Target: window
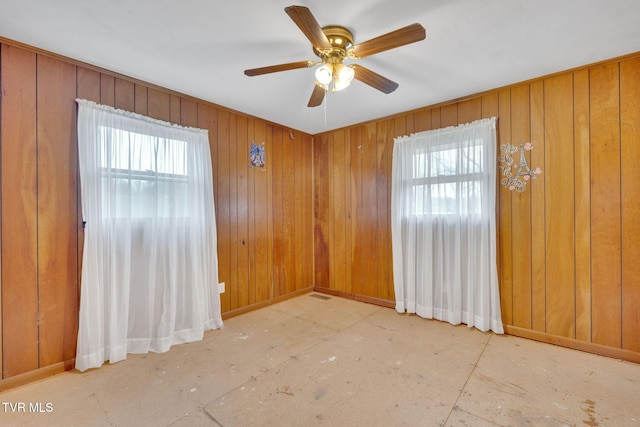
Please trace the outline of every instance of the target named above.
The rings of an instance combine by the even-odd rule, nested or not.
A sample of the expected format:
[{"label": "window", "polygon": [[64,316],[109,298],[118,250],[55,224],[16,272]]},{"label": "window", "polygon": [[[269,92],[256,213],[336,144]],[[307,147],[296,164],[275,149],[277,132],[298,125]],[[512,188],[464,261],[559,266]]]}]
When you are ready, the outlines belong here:
[{"label": "window", "polygon": [[465,323],[485,331],[490,329],[497,333],[502,333],[499,292],[497,277],[495,205],[497,172],[495,118],[453,127],[424,132],[394,139],[392,174],[391,220],[394,285],[397,311],[415,313],[423,317],[440,319],[454,324]]},{"label": "window", "polygon": [[100,126],[99,132],[101,151],[100,155],[101,163],[103,204],[104,216],[110,218],[122,218],[130,215],[135,218],[166,217],[187,217],[188,166],[186,153],[187,145],[186,141],[156,137],[122,129]]},{"label": "window", "polygon": [[212,168],[208,134],[205,130],[182,127],[78,99],[78,147],[83,218],[86,222],[82,267],[81,292],[76,360],[76,369],[83,370],[100,366],[107,360],[113,363],[125,359],[127,353],[165,352],[173,345],[202,339],[205,330],[222,327],[218,286],[217,250]]},{"label": "window", "polygon": [[482,140],[473,140],[461,147],[437,146],[419,150],[413,155],[412,168],[412,198],[413,206],[412,213],[417,215],[426,214],[455,214],[466,215],[479,214],[481,210],[480,189],[484,163],[482,157]]}]

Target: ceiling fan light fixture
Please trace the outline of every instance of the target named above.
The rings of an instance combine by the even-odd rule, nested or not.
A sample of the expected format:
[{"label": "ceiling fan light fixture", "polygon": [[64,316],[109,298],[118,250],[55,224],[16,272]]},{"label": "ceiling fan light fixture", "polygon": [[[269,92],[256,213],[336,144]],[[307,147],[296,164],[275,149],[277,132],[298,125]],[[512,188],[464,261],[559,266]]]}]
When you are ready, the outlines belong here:
[{"label": "ceiling fan light fixture", "polygon": [[328,85],[331,81],[333,77],[333,68],[331,64],[325,63],[320,67],[316,70],[315,75],[317,81],[323,85]]},{"label": "ceiling fan light fixture", "polygon": [[334,66],[333,87],[334,92],[342,90],[349,86],[354,77],[355,73],[353,68],[346,66],[342,63],[339,63]]}]

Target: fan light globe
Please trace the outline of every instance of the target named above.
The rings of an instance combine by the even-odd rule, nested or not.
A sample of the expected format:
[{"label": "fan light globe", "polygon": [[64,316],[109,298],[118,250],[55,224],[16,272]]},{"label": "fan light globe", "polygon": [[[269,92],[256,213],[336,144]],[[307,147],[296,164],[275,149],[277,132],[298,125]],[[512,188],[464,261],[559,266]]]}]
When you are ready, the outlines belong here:
[{"label": "fan light globe", "polygon": [[317,69],[315,73],[315,76],[318,82],[324,85],[328,85],[331,82],[332,78],[332,66],[329,64],[325,64]]},{"label": "fan light globe", "polygon": [[355,73],[353,68],[346,66],[341,63],[335,65],[333,92],[342,90],[350,85]]},{"label": "fan light globe", "polygon": [[353,68],[344,65],[344,64],[341,63],[336,66],[336,71],[338,78],[341,82],[350,83],[354,77],[355,72]]}]

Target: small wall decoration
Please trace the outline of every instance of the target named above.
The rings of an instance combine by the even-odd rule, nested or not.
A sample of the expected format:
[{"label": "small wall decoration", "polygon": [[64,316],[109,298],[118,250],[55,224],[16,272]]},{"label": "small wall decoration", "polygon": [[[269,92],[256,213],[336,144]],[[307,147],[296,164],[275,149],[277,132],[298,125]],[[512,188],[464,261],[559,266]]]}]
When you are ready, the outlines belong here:
[{"label": "small wall decoration", "polygon": [[[533,148],[533,144],[529,142],[524,143],[520,142],[519,147],[509,144],[504,144],[499,147],[501,153],[498,157],[499,164],[497,169],[501,170],[503,178],[500,181],[502,185],[510,190],[514,190],[518,192],[525,192],[527,183],[531,179],[536,179],[538,175],[543,171],[538,167],[532,171],[527,162],[525,155],[525,151],[529,151]],[[520,155],[519,163],[515,165],[512,155],[519,151]]]},{"label": "small wall decoration", "polygon": [[260,144],[256,144],[255,142],[252,142],[250,152],[250,166],[263,169],[266,167],[265,154],[265,150],[264,143]]}]

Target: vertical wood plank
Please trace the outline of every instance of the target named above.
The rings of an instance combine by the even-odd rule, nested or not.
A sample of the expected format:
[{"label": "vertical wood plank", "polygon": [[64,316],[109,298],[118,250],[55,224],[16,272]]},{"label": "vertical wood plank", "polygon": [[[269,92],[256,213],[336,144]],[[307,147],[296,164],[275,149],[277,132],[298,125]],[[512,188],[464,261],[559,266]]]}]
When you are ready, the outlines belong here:
[{"label": "vertical wood plank", "polygon": [[232,283],[230,282],[231,276],[231,262],[230,253],[231,249],[230,214],[230,175],[231,171],[230,167],[229,112],[220,109],[217,114],[218,119],[217,138],[217,178],[216,193],[217,218],[218,252],[219,280],[226,283],[225,293],[220,295],[221,299],[221,310],[223,313],[231,310],[231,298],[230,298]]},{"label": "vertical wood plank", "polygon": [[495,93],[485,95],[481,97],[481,118],[490,118],[499,116],[499,96],[497,92],[493,92]]},{"label": "vertical wood plank", "polygon": [[[424,109],[417,112],[413,115],[414,119],[415,127],[415,132],[420,132],[430,130],[432,129],[431,116],[431,110]],[[398,136],[405,136],[403,135],[395,135]]]},{"label": "vertical wood plank", "polygon": [[545,131],[544,92],[543,81],[539,80],[530,84],[531,142],[535,145],[531,155],[531,162],[534,167],[541,167],[543,174],[530,182],[531,200],[531,269],[532,303],[531,311],[532,321],[532,329],[543,333],[546,329],[546,253],[545,222],[545,182],[546,168],[544,163],[545,157]]},{"label": "vertical wood plank", "polygon": [[[500,294],[502,317],[503,323],[509,325],[513,324],[513,263],[512,256],[513,250],[511,238],[512,234],[512,228],[511,217],[512,219],[511,206],[512,192],[503,185],[500,185],[498,195],[498,224],[497,255],[499,259]],[[498,146],[500,146],[511,143],[511,99],[510,90],[506,89],[499,92],[498,111],[499,116],[498,127]]]},{"label": "vertical wood plank", "polygon": [[238,115],[236,122],[237,126],[236,143],[237,147],[236,160],[237,188],[236,192],[237,198],[237,271],[238,307],[244,307],[249,305],[249,256],[248,245],[249,241],[248,228],[249,213],[248,208],[248,180],[247,176],[248,170],[249,147],[248,134],[248,122],[246,117]]},{"label": "vertical wood plank", "polygon": [[575,155],[575,219],[576,245],[575,249],[576,277],[576,339],[587,342],[591,342],[591,251],[590,228],[591,217],[590,194],[590,162],[589,131],[589,73],[587,69],[574,73],[574,133]]},{"label": "vertical wood plank", "polygon": [[296,290],[304,288],[304,266],[305,262],[304,241],[304,216],[306,212],[304,210],[304,197],[305,193],[304,182],[305,166],[303,153],[304,147],[304,139],[300,133],[289,130],[290,137],[293,145],[291,154],[293,161],[294,171],[295,177],[293,194],[289,195],[293,198],[294,214],[294,238],[293,253],[294,259],[293,264],[294,270],[293,289]]},{"label": "vertical wood plank", "polygon": [[71,359],[75,356],[77,332],[78,295],[77,224],[76,123],[76,66],[44,56],[37,56],[37,88],[38,194],[38,283],[39,350],[40,368]]},{"label": "vertical wood plank", "polygon": [[101,84],[100,73],[83,67],[78,67],[77,72],[77,94],[78,98],[92,101],[100,104],[100,96]]},{"label": "vertical wood plank", "polygon": [[329,212],[328,213],[329,199],[329,187],[328,183],[329,175],[329,161],[328,138],[327,134],[322,134],[314,140],[314,201],[315,222],[314,231],[315,264],[314,271],[315,274],[314,281],[315,286],[324,287],[330,287],[330,268],[328,232]]},{"label": "vertical wood plank", "polygon": [[471,99],[460,102],[458,106],[458,124],[464,124],[472,122],[478,120],[482,117],[482,100],[479,96]]},{"label": "vertical wood plank", "polygon": [[[404,114],[405,131],[405,135],[409,135],[418,131],[415,124],[415,114]],[[431,117],[431,128],[429,129],[434,129],[438,127],[440,122],[438,114],[436,118],[435,117],[436,121],[434,121],[434,115],[433,110],[429,110]]]},{"label": "vertical wood plank", "polygon": [[439,108],[435,108],[431,109],[431,123],[432,129],[438,129],[446,126],[442,124],[441,117],[441,108],[437,107]]},{"label": "vertical wood plank", "polygon": [[336,249],[334,234],[335,225],[334,216],[335,195],[334,184],[334,176],[336,167],[334,163],[334,146],[335,132],[330,132],[327,134],[328,160],[329,179],[328,186],[328,205],[325,207],[328,211],[328,228],[327,226],[328,236],[329,264],[329,287],[336,289],[336,283],[335,273],[336,269],[335,265],[339,256],[335,253]]},{"label": "vertical wood plank", "polygon": [[[386,173],[388,178],[387,193],[387,198],[388,202],[387,207],[387,257],[386,261],[388,272],[387,294],[386,299],[391,302],[395,302],[395,295],[393,269],[392,237],[391,224],[392,207],[391,202],[392,174],[393,153],[394,139],[396,136],[396,121],[392,119],[389,119],[387,126],[388,131],[387,144],[388,155],[387,156]],[[379,262],[386,262],[382,258]]]},{"label": "vertical wood plank", "polygon": [[[256,279],[256,302],[266,301],[270,295],[269,291],[270,287],[271,279],[268,268],[269,264],[269,225],[268,221],[269,217],[269,207],[268,202],[269,196],[268,179],[267,169],[258,169],[254,168],[255,204],[254,218],[255,226],[255,241]],[[265,146],[265,159],[268,163],[272,154],[270,150],[266,150],[267,128],[266,122],[262,121],[256,121],[255,130],[255,140],[256,144]]]},{"label": "vertical wood plank", "polygon": [[197,111],[198,107],[197,102],[189,99],[184,98],[180,98],[180,119],[177,123],[183,126],[190,127],[197,127],[198,112]]},{"label": "vertical wood plank", "polygon": [[342,135],[344,139],[343,154],[345,159],[343,181],[345,195],[344,202],[344,213],[346,218],[345,223],[344,255],[345,267],[345,282],[343,289],[347,292],[352,292],[352,276],[353,254],[352,247],[353,219],[351,214],[352,198],[356,197],[352,187],[352,180],[351,176],[352,172],[352,162],[351,158],[352,154],[350,134],[349,130],[343,130]]},{"label": "vertical wood plank", "polygon": [[267,249],[267,260],[268,298],[273,298],[275,294],[273,277],[274,273],[274,264],[273,245],[274,241],[273,212],[273,202],[274,198],[273,189],[273,144],[273,125],[268,124],[266,134],[266,146],[267,178]]},{"label": "vertical wood plank", "polygon": [[102,73],[101,76],[100,102],[102,104],[110,106],[115,107],[115,77]]},{"label": "vertical wood plank", "polygon": [[[513,293],[513,325],[530,329],[532,320],[531,307],[532,300],[531,275],[531,184],[535,179],[530,179],[524,192],[512,191],[511,222],[512,231]],[[511,89],[511,143],[519,147],[521,143],[530,142],[530,109],[529,88],[528,84]],[[531,162],[531,152],[527,151],[525,156],[529,166],[535,168]],[[513,155],[514,162],[519,165],[520,151]],[[518,170],[513,168],[513,172]]]},{"label": "vertical wood plank", "polygon": [[332,159],[332,168],[331,181],[332,193],[330,197],[331,211],[332,216],[331,221],[332,225],[331,230],[331,243],[330,250],[332,259],[331,264],[333,269],[332,280],[332,288],[341,291],[348,292],[347,271],[347,258],[346,254],[347,250],[346,231],[346,202],[348,187],[345,182],[346,173],[345,158],[345,144],[344,131],[341,130],[332,132],[333,140],[331,153]]},{"label": "vertical wood plank", "polygon": [[36,88],[36,55],[18,48],[2,44],[0,53],[1,115],[0,137],[1,143],[1,176],[2,190],[1,194],[2,278],[2,343],[3,351],[2,378],[7,378],[39,368],[38,340],[37,287],[37,191]]},{"label": "vertical wood plank", "polygon": [[622,250],[622,348],[633,351],[640,352],[640,284],[640,226],[640,171],[638,167],[640,163],[640,97],[640,57],[621,62],[620,66],[621,114],[621,163]]},{"label": "vertical wood plank", "polygon": [[283,188],[283,133],[282,128],[275,125],[272,129],[272,148],[273,158],[272,162],[273,178],[273,183],[272,192],[273,196],[272,209],[273,239],[273,272],[274,296],[279,296],[284,294],[284,272],[285,244],[284,225],[283,202],[284,197]]},{"label": "vertical wood plank", "polygon": [[295,164],[294,151],[295,135],[284,129],[281,129],[282,137],[282,190],[283,238],[282,242],[283,248],[283,257],[282,261],[283,273],[283,282],[282,294],[287,294],[296,290],[295,278],[295,177]]},{"label": "vertical wood plank", "polygon": [[149,88],[148,93],[147,112],[150,117],[160,120],[167,121],[167,122],[171,120],[171,105],[170,96],[168,93],[157,90],[158,89]]},{"label": "vertical wood plank", "polygon": [[227,289],[230,302],[230,309],[233,310],[240,308],[239,301],[239,295],[240,293],[238,277],[238,248],[239,244],[238,235],[238,180],[237,160],[238,150],[237,141],[238,135],[237,114],[231,113],[229,117],[229,186],[230,190],[229,195],[229,221],[228,225],[229,229],[229,258],[230,262],[229,269],[229,281],[230,285]]},{"label": "vertical wood plank", "polygon": [[357,295],[363,295],[363,257],[362,240],[366,231],[364,217],[361,213],[362,209],[362,192],[363,188],[362,171],[362,154],[361,127],[358,126],[350,129],[351,153],[351,201],[350,214],[352,219],[351,242],[350,246],[352,263],[351,266],[351,292]]},{"label": "vertical wood plank", "polygon": [[440,127],[445,127],[454,126],[458,124],[458,103],[451,104],[445,105],[440,108],[441,118]]},{"label": "vertical wood plank", "polygon": [[377,294],[377,268],[376,264],[377,242],[377,233],[376,233],[378,222],[376,177],[377,171],[376,159],[377,155],[376,122],[371,122],[361,126],[362,131],[361,136],[361,162],[362,192],[362,205],[359,212],[360,220],[364,226],[364,231],[361,236],[362,256],[363,295],[375,297]]},{"label": "vertical wood plank", "polygon": [[148,89],[146,86],[139,84],[135,84],[134,96],[135,112],[144,115],[148,115]]},{"label": "vertical wood plank", "polygon": [[376,229],[376,240],[377,244],[375,257],[377,268],[377,291],[375,296],[384,300],[388,300],[390,294],[389,287],[391,274],[386,261],[391,255],[389,251],[389,243],[390,239],[389,228],[390,220],[389,207],[390,201],[388,191],[391,182],[388,173],[388,158],[391,157],[388,133],[389,121],[378,121],[376,129],[376,177],[375,182],[377,194],[376,199],[377,222]]},{"label": "vertical wood plank", "polygon": [[546,266],[546,318],[547,332],[558,336],[575,337],[575,269],[574,246],[575,242],[574,227],[574,186],[573,179],[564,179],[573,176],[574,164],[570,160],[574,158],[573,141],[573,84],[572,75],[567,74],[545,80],[545,184]]},{"label": "vertical wood plank", "polygon": [[170,101],[169,114],[169,120],[171,123],[180,124],[181,120],[181,97],[170,93],[169,103]]},{"label": "vertical wood plank", "polygon": [[613,347],[621,347],[621,251],[620,242],[621,238],[620,195],[621,186],[620,165],[619,80],[617,63],[611,63],[590,70],[590,95],[591,177],[591,238],[592,294],[592,337],[593,342]]},{"label": "vertical wood plank", "polygon": [[135,108],[135,87],[134,83],[124,79],[120,78],[115,78],[115,108],[121,109],[127,111],[133,112]]},{"label": "vertical wood plank", "polygon": [[305,135],[304,139],[305,173],[305,227],[305,287],[314,286],[314,266],[315,262],[314,239],[314,176],[313,171],[315,138],[309,135]]},{"label": "vertical wood plank", "polygon": [[255,304],[256,300],[256,239],[256,201],[255,184],[256,168],[251,166],[249,160],[251,145],[255,140],[255,133],[256,119],[248,119],[247,124],[247,140],[245,152],[246,152],[247,184],[247,232],[248,269],[248,305]]}]

